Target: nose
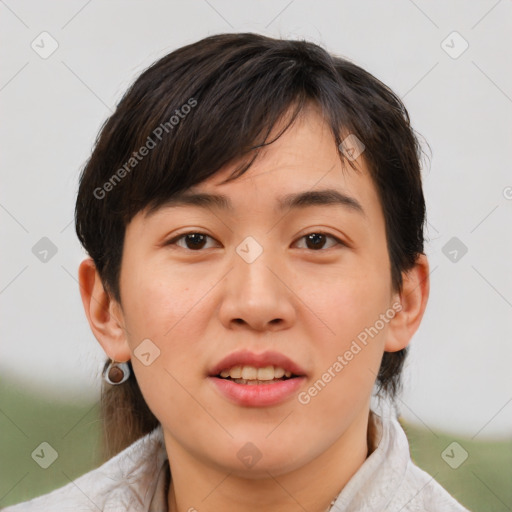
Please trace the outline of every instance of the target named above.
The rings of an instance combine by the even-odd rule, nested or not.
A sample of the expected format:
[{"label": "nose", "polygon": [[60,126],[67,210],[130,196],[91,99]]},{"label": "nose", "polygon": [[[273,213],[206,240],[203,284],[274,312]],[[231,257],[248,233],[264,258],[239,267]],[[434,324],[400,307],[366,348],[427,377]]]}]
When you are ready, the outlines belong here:
[{"label": "nose", "polygon": [[223,300],[219,312],[221,321],[227,329],[249,329],[257,331],[275,331],[288,328],[294,323],[296,313],[293,303],[293,293],[289,285],[286,281],[286,273],[284,267],[270,250],[264,249],[257,259],[249,263],[235,251],[233,257],[233,268],[226,277]]}]

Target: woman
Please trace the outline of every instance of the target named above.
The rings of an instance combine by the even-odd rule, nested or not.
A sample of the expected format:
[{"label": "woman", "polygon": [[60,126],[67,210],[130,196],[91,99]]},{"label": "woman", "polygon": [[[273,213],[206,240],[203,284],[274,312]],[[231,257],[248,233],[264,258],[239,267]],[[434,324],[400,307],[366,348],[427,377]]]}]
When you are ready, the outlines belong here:
[{"label": "woman", "polygon": [[82,173],[76,206],[76,233],[90,256],[79,265],[80,296],[91,328],[108,357],[102,396],[105,437],[111,460],[55,492],[5,510],[245,511],[367,511],[466,510],[436,482],[412,463],[406,437],[394,414],[371,410],[372,392],[393,397],[399,388],[400,374],[409,341],[421,323],[429,292],[429,266],[423,250],[424,201],[419,162],[421,152],[404,106],[394,93],[365,70],[306,41],[280,40],[250,33],[215,35],[174,51],[156,62],[134,82],[102,129],[93,152]]}]

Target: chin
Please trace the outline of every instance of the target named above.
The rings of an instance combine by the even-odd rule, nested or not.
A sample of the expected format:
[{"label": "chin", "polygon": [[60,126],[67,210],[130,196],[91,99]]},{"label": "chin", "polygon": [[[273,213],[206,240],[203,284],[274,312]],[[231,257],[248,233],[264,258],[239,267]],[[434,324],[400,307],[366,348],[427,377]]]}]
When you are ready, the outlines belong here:
[{"label": "chin", "polygon": [[[259,436],[244,435],[240,437],[236,436],[221,453],[211,454],[213,459],[223,466],[223,470],[241,478],[252,479],[268,479],[269,475],[276,476],[288,473],[307,463],[308,453],[298,453],[297,446],[304,446],[298,432],[295,442],[291,436],[287,435],[289,443],[283,443],[283,436],[275,432],[275,439],[265,438],[271,430],[266,429]],[[220,447],[216,442],[213,446]]]},{"label": "chin", "polygon": [[264,455],[250,467],[244,467],[244,464],[240,463],[236,464],[231,463],[230,465],[225,467],[225,470],[238,477],[251,480],[269,479],[269,476],[278,477],[290,473],[304,465],[299,460],[295,459],[291,463],[290,458],[293,453],[289,453],[287,458],[287,456],[278,457],[274,456],[270,459]]}]

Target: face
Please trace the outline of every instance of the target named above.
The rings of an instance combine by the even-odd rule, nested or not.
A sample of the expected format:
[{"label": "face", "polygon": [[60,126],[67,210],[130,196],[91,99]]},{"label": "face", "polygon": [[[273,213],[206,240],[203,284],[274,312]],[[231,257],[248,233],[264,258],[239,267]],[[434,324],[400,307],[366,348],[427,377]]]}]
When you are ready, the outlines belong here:
[{"label": "face", "polygon": [[[374,185],[361,158],[357,160],[360,173],[342,165],[329,127],[312,107],[275,142],[268,146],[246,173],[232,182],[220,184],[235,168],[230,165],[186,193],[222,194],[232,204],[230,209],[213,202],[201,204],[171,203],[147,217],[141,211],[127,227],[120,279],[122,318],[134,371],[147,404],[163,426],[168,451],[187,453],[197,460],[240,475],[282,474],[301,467],[336,445],[368,412],[370,397],[382,357],[397,298],[392,289],[383,215]],[[270,366],[292,368],[292,378],[265,384],[243,384],[235,382],[237,368],[228,380],[211,374],[237,366],[249,368],[241,377],[256,378],[253,368]],[[280,206],[285,196],[328,190],[339,193],[343,200],[307,200],[295,205]],[[253,469],[244,462],[244,455],[262,456]],[[247,360],[237,357],[219,366],[223,358],[244,350]],[[272,351],[268,359],[257,356]]]}]

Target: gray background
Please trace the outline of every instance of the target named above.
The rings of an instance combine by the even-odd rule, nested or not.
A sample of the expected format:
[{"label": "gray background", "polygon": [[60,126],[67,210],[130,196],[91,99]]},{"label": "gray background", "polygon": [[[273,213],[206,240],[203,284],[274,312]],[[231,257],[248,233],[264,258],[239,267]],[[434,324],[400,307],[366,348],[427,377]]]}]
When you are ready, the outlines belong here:
[{"label": "gray background", "polygon": [[[509,435],[512,422],[512,393],[510,365],[512,358],[512,292],[510,223],[512,212],[511,136],[512,132],[512,88],[511,55],[512,1],[402,1],[393,2],[256,0],[238,2],[224,0],[158,1],[0,1],[0,102],[2,113],[0,128],[1,155],[0,224],[2,243],[0,258],[0,376],[18,380],[18,385],[63,400],[97,399],[99,391],[99,373],[104,355],[87,324],[77,285],[77,267],[85,255],[74,232],[73,215],[79,171],[88,157],[99,128],[134,78],[157,58],[179,47],[215,33],[251,31],[287,38],[306,38],[361,65],[396,91],[408,107],[413,126],[428,142],[432,150],[430,162],[425,158],[423,175],[428,213],[427,252],[431,267],[431,296],[422,325],[414,337],[405,371],[405,391],[398,403],[405,418],[428,427],[460,432],[478,438]],[[49,243],[41,238],[47,237],[58,252],[40,253]],[[54,39],[59,48],[47,55]]]}]

